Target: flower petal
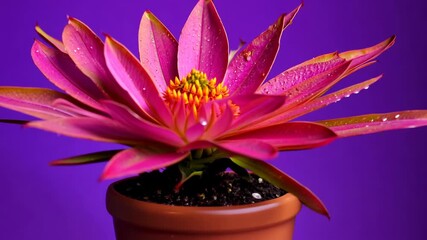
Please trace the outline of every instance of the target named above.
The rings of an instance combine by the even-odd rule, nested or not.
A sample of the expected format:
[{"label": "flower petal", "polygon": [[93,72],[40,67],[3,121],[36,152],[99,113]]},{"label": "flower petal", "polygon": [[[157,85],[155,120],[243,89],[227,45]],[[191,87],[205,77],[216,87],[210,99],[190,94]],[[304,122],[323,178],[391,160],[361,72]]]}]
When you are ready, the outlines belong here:
[{"label": "flower petal", "polygon": [[199,1],[192,11],[182,30],[179,40],[178,51],[178,71],[180,77],[184,77],[194,69],[201,71],[207,74],[208,78],[217,78],[218,82],[221,82],[224,76],[228,62],[228,41],[224,27],[216,10],[212,0],[199,0]]},{"label": "flower petal", "polygon": [[177,54],[178,44],[176,40],[167,28],[150,12],[146,11],[143,15],[140,23],[139,32],[139,48],[140,60],[142,65],[152,77],[155,84],[159,92],[165,92],[170,79],[171,80],[178,76],[177,63]]},{"label": "flower petal", "polygon": [[310,64],[295,68],[295,67],[285,71],[263,84],[257,91],[257,93],[269,95],[277,95],[284,94],[295,86],[302,83],[308,79],[312,78],[330,71],[338,66],[342,65],[346,60],[337,57],[327,61]]},{"label": "flower petal", "polygon": [[342,53],[339,54],[339,57],[343,58],[347,60],[351,60],[352,62],[349,67],[349,69],[351,69],[359,65],[369,61],[375,58],[391,47],[395,42],[396,37],[394,36],[393,36],[389,38],[378,44],[374,46],[363,49],[349,51]]},{"label": "flower petal", "polygon": [[43,30],[42,29],[39,25],[36,25],[35,28],[36,31],[39,35],[41,37],[46,41],[52,46],[64,53],[66,52],[63,43],[59,40],[56,39],[49,35]]},{"label": "flower petal", "polygon": [[140,134],[142,138],[150,141],[154,141],[166,144],[166,145],[179,146],[183,145],[183,141],[176,133],[169,129],[156,125],[141,118],[125,106],[124,106],[112,101],[102,101],[106,112],[110,115],[113,120],[118,122],[125,126],[127,126]]},{"label": "flower petal", "polygon": [[80,106],[68,100],[60,98],[61,99],[57,99],[52,102],[52,106],[62,110],[67,111],[70,115],[75,116],[82,116],[94,118],[103,118],[105,114],[96,110],[89,108],[85,106]]},{"label": "flower petal", "polygon": [[181,148],[180,151],[187,151],[206,148],[216,147],[228,153],[232,156],[238,155],[256,159],[264,160],[268,160],[277,157],[278,152],[276,148],[269,144],[258,140],[254,140],[248,141],[246,139],[240,140],[225,140],[217,141],[201,140],[193,142]]},{"label": "flower petal", "polygon": [[117,153],[121,151],[122,150],[108,150],[110,151],[105,151],[87,154],[71,157],[57,160],[50,162],[50,165],[56,166],[63,165],[76,165],[101,162],[106,161],[107,161],[113,156]]},{"label": "flower petal", "polygon": [[65,27],[62,35],[64,43],[69,55],[75,63],[78,68],[96,84],[98,88],[111,98],[121,103],[128,105],[134,110],[139,109],[130,97],[128,93],[117,83],[107,67],[104,55],[104,45],[100,38],[87,26],[82,22],[75,18],[69,17],[68,25]]},{"label": "flower petal", "polygon": [[88,105],[97,109],[101,109],[97,100],[101,99],[105,97],[99,90],[93,82],[84,75],[81,72],[67,55],[56,49],[50,48],[36,40],[32,47],[31,53],[33,60],[42,73],[55,85],[66,92],[74,98]]},{"label": "flower petal", "polygon": [[37,88],[11,87],[0,87],[0,106],[16,111],[24,113],[38,118],[45,119],[50,119],[64,117],[72,115],[68,112],[53,106],[53,102],[58,99],[66,99],[69,97],[66,95],[49,89]]},{"label": "flower petal", "polygon": [[236,104],[239,108],[239,115],[235,118],[231,127],[227,132],[228,133],[234,132],[237,129],[242,129],[263,117],[267,114],[271,113],[283,106],[285,102],[285,96],[275,96],[259,95],[253,94],[255,95],[238,96],[231,98],[233,104]]},{"label": "flower petal", "polygon": [[238,165],[244,168],[248,169],[252,171],[260,177],[268,181],[274,185],[288,192],[293,194],[305,205],[311,209],[329,218],[330,218],[329,214],[325,206],[322,202],[313,192],[291,177],[280,170],[269,164],[265,162],[252,159],[245,158],[240,156],[238,157],[232,157],[231,160]]},{"label": "flower petal", "polygon": [[250,44],[237,54],[235,56],[231,61],[227,69],[226,75],[224,79],[224,85],[228,87],[231,95],[253,94],[265,79],[269,72],[274,62],[279,48],[281,36],[284,29],[290,24],[302,5],[300,5],[289,14],[280,16],[278,20],[265,31],[253,40]]},{"label": "flower petal", "polygon": [[427,126],[427,110],[411,110],[409,111],[396,112],[379,114],[371,114],[337,119],[320,121],[318,123],[322,124],[330,128],[340,137],[345,137],[361,135],[374,133],[384,131],[425,126]]},{"label": "flower petal", "polygon": [[[205,112],[210,112],[210,116],[211,117],[207,116],[201,121],[205,121],[206,125],[206,130],[205,137],[208,139],[215,139],[220,135],[228,130],[229,130],[233,120],[233,113],[229,104],[227,104],[225,108],[221,113],[218,109],[219,109],[218,103],[212,102],[212,104],[207,104],[204,106]],[[209,110],[211,111],[206,111]],[[209,121],[207,120],[210,119]]]},{"label": "flower petal", "polygon": [[348,69],[350,62],[344,62],[324,72],[310,78],[300,83],[295,85],[286,91],[283,95],[287,97],[286,100],[285,107],[289,108],[291,106],[298,105],[307,101],[315,98],[327,91],[331,87],[335,84],[340,80],[340,76]]},{"label": "flower petal", "polygon": [[122,88],[126,90],[132,98],[141,108],[147,114],[163,124],[170,126],[172,120],[170,111],[166,106],[151,78],[141,65],[137,59],[122,45],[107,35],[105,49],[106,62],[108,67],[115,78]]},{"label": "flower petal", "polygon": [[97,141],[119,143],[131,145],[152,144],[152,141],[148,141],[139,133],[116,122],[107,118],[101,119],[95,119],[87,117],[75,117],[71,118],[54,119],[43,121],[37,121],[29,122],[27,126],[36,128],[72,137],[92,140]]},{"label": "flower petal", "polygon": [[178,162],[182,160],[188,156],[190,152],[154,152],[147,149],[139,148],[131,148],[126,150],[122,151],[114,156],[107,164],[101,177],[101,181],[102,180],[121,177],[138,174],[148,171],[154,170],[169,166]]},{"label": "flower petal", "polygon": [[257,126],[268,126],[287,122],[298,117],[314,111],[324,107],[328,105],[339,101],[344,98],[350,97],[352,94],[356,94],[365,89],[368,89],[370,85],[371,85],[380,79],[382,75],[371,79],[358,84],[353,85],[335,92],[329,94],[315,99],[304,104],[298,106],[280,114],[273,117],[261,123]]},{"label": "flower petal", "polygon": [[113,79],[106,66],[103,51],[103,43],[85,24],[74,18],[69,17],[69,22],[65,27],[62,34],[62,38],[68,54],[82,72],[87,76],[92,79],[99,89],[103,91],[105,88],[105,84]]},{"label": "flower petal", "polygon": [[274,146],[280,150],[298,150],[318,147],[329,143],[337,137],[335,133],[330,129],[319,124],[307,122],[290,122],[258,129],[238,134],[226,140],[246,140],[249,142],[253,140],[259,140],[265,142]]}]

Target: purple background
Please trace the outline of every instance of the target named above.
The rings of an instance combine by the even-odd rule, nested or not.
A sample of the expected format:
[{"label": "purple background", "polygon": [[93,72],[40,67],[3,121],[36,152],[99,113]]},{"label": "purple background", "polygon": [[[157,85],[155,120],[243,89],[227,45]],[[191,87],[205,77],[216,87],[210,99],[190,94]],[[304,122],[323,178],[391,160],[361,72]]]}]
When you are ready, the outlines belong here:
[{"label": "purple background", "polygon": [[[427,162],[425,157],[427,128],[414,130],[402,130],[339,140],[325,147],[307,151],[282,153],[274,163],[309,187],[323,199],[333,217],[329,220],[304,208],[297,219],[295,240],[324,239],[365,239],[427,239],[426,222],[427,206]],[[380,58],[380,62],[344,80],[340,86],[346,86],[384,73],[385,77],[368,90],[306,117],[313,120],[369,113],[413,109],[427,109],[427,65],[424,57],[427,53],[426,35],[427,31],[426,5],[424,1],[412,2],[401,0],[357,0],[347,1],[337,0],[315,1],[308,0],[294,22],[284,33],[281,49],[271,75],[278,74],[283,70],[302,61],[324,53],[366,47],[381,41],[393,34],[397,34],[397,44]],[[103,239],[114,239],[111,219],[104,207],[104,195],[109,182],[98,183],[97,179],[104,164],[65,168],[48,166],[49,161],[63,157],[115,147],[111,145],[69,138],[22,127],[0,124],[1,181],[0,212],[0,239]],[[59,37],[68,15],[82,19],[99,34],[109,33],[127,46],[132,52],[137,53],[137,34],[140,17],[145,9],[151,9],[170,29],[177,36],[196,0],[185,1],[101,1],[75,0],[64,4],[53,0],[23,1],[0,1],[1,38],[0,85],[52,87],[32,63],[29,50],[36,35],[33,29],[36,22],[52,35]],[[261,32],[283,12],[287,12],[300,3],[295,0],[231,1],[217,0],[216,5],[226,27],[232,49],[237,46],[239,38],[249,41]],[[22,118],[23,115],[0,108],[0,118]]]}]

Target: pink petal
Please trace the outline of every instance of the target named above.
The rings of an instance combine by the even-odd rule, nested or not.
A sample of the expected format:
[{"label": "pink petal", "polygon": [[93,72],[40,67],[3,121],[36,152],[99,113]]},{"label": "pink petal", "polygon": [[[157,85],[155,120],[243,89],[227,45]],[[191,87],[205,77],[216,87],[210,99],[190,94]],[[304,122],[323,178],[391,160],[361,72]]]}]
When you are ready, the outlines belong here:
[{"label": "pink petal", "polygon": [[171,80],[178,76],[177,63],[177,54],[178,44],[176,40],[167,28],[150,12],[146,11],[142,17],[139,29],[139,51],[141,63],[142,65],[152,77],[159,92],[165,92],[170,79]]},{"label": "pink petal", "polygon": [[256,159],[263,160],[273,159],[273,158],[277,157],[278,153],[277,149],[271,145],[262,141],[257,140],[247,141],[247,138],[242,140],[230,140],[218,141],[217,144],[218,148],[220,148],[232,153],[234,153],[240,156],[244,156]]},{"label": "pink petal", "polygon": [[207,127],[205,135],[207,139],[215,139],[220,135],[228,130],[229,130],[233,120],[233,113],[230,107],[231,106],[227,104],[225,108],[221,114],[218,109],[219,107],[213,105],[217,105],[217,104],[213,102],[212,104],[209,104],[203,107],[211,110],[211,117],[215,118],[218,114],[220,116],[219,117],[208,122],[209,117],[206,117],[206,120],[201,120],[206,122]]},{"label": "pink petal", "polygon": [[102,180],[121,177],[138,174],[145,172],[154,170],[169,166],[178,162],[185,158],[190,154],[187,152],[154,152],[147,149],[137,148],[131,148],[120,152],[113,157],[107,164],[101,177],[101,181]]},{"label": "pink petal", "polygon": [[141,108],[145,112],[150,116],[154,117],[158,121],[166,125],[170,126],[172,120],[170,111],[166,106],[161,96],[148,73],[144,69],[136,58],[122,45],[107,35],[105,49],[106,63],[111,72],[121,87],[127,91],[132,98]]},{"label": "pink petal", "polygon": [[231,94],[240,95],[254,93],[265,79],[269,72],[274,62],[279,48],[281,35],[284,29],[290,24],[302,5],[300,5],[289,14],[280,16],[276,23],[270,26],[266,31],[262,33],[232,59],[228,68],[224,79],[224,83],[229,89]]},{"label": "pink petal", "polygon": [[302,66],[300,67],[292,68],[283,72],[277,76],[263,84],[257,91],[257,93],[269,95],[277,95],[284,94],[295,86],[302,83],[308,79],[312,78],[319,75],[330,71],[338,66],[342,65],[346,60],[337,57],[325,62],[319,62]]},{"label": "pink petal", "polygon": [[201,124],[199,123],[197,123],[195,124],[187,130],[185,135],[188,142],[191,142],[199,140],[201,138],[205,131],[205,127]]},{"label": "pink petal", "polygon": [[101,118],[105,117],[103,113],[93,109],[88,108],[85,106],[77,105],[77,104],[62,98],[61,99],[57,99],[52,102],[52,106],[63,110],[68,112],[73,116],[81,116],[95,118]]},{"label": "pink petal", "polygon": [[87,117],[73,117],[69,118],[55,119],[43,121],[34,121],[27,124],[27,126],[36,128],[72,137],[92,140],[96,141],[111,142],[132,145],[152,144],[152,141],[146,140],[145,136],[134,130],[107,118],[101,119],[95,119]]},{"label": "pink petal", "polygon": [[340,90],[321,97],[315,99],[304,104],[298,106],[271,118],[263,122],[258,126],[266,126],[278,124],[287,122],[298,117],[314,111],[324,107],[332,103],[340,101],[341,99],[350,97],[352,94],[356,94],[365,89],[368,89],[370,85],[371,85],[380,79],[382,75],[379,76],[366,81]]},{"label": "pink petal", "polygon": [[207,148],[216,147],[230,154],[230,156],[234,156],[238,155],[261,160],[265,160],[272,159],[277,157],[278,152],[276,148],[269,144],[258,140],[247,141],[247,139],[240,140],[225,140],[217,141],[201,140],[193,142],[184,147],[181,148],[180,151],[188,151],[198,149],[203,149]]},{"label": "pink petal", "polygon": [[66,52],[63,44],[61,41],[54,38],[46,33],[40,26],[36,25],[35,29],[36,31],[39,35],[40,36],[52,46],[64,53]]},{"label": "pink petal", "polygon": [[65,27],[62,35],[64,43],[69,55],[80,70],[94,82],[100,90],[106,93],[110,98],[127,105],[134,110],[139,109],[130,97],[128,93],[121,88],[109,71],[105,61],[104,52],[104,45],[100,38],[87,26],[82,22],[69,16],[69,24]]},{"label": "pink petal", "polygon": [[265,162],[241,157],[232,157],[231,160],[238,165],[244,168],[248,169],[252,171],[262,178],[265,179],[276,186],[288,192],[293,194],[304,204],[311,209],[329,218],[330,218],[329,214],[325,206],[322,202],[313,192],[297,181],[277,168]]},{"label": "pink petal", "polygon": [[136,114],[126,107],[115,102],[109,101],[102,101],[106,112],[110,115],[112,119],[120,123],[125,126],[127,126],[137,132],[145,139],[150,141],[154,141],[174,146],[180,146],[183,144],[183,140],[174,132],[169,129],[156,125],[141,118]]},{"label": "pink petal", "polygon": [[407,128],[411,128],[427,126],[427,110],[409,110],[411,111],[394,112],[390,113],[376,114],[363,115],[330,120],[319,121],[318,123],[325,125],[331,129],[340,137],[345,137],[368,134],[385,131]]},{"label": "pink petal", "polygon": [[307,122],[291,122],[262,128],[238,134],[226,140],[245,140],[249,142],[253,140],[259,140],[265,142],[274,146],[280,150],[296,150],[313,148],[328,144],[336,138],[336,134],[331,130],[323,125]]},{"label": "pink petal", "polygon": [[43,44],[36,40],[33,45],[31,52],[33,60],[42,73],[55,85],[69,94],[74,98],[88,105],[100,110],[100,106],[97,100],[104,98],[104,96],[93,83],[93,82],[84,75],[81,72],[67,55],[55,49],[49,48]]},{"label": "pink petal", "polygon": [[253,94],[255,95],[239,96],[231,98],[233,104],[236,104],[239,108],[239,115],[234,119],[233,123],[228,132],[232,132],[236,129],[241,129],[264,117],[268,114],[272,113],[276,110],[283,106],[285,102],[285,97],[281,96],[277,96],[257,95]]},{"label": "pink petal", "polygon": [[62,34],[62,38],[68,54],[72,59],[80,70],[87,76],[92,79],[99,89],[104,90],[105,88],[106,81],[110,82],[113,78],[109,72],[105,62],[103,51],[103,43],[85,24],[74,18],[69,17],[69,22],[65,27]]},{"label": "pink petal", "polygon": [[227,66],[228,60],[228,41],[224,27],[216,10],[212,0],[199,0],[199,1],[192,11],[182,30],[179,40],[178,51],[178,71],[180,77],[184,77],[194,69],[201,71],[207,74],[208,78],[217,78],[218,82],[221,82],[224,76]]},{"label": "pink petal", "polygon": [[53,102],[58,99],[62,98],[66,99],[69,97],[66,95],[49,89],[35,88],[11,87],[0,87],[0,106],[16,111],[24,113],[38,118],[45,119],[50,119],[64,117],[72,115],[67,111],[53,106]]},{"label": "pink petal", "polygon": [[294,105],[298,105],[305,102],[309,100],[317,97],[325,92],[340,80],[340,76],[348,69],[350,62],[344,62],[328,70],[319,74],[300,83],[295,85],[286,91],[283,96],[287,96],[285,106],[289,107]]},{"label": "pink petal", "polygon": [[351,69],[361,64],[371,60],[375,58],[391,47],[395,42],[396,37],[394,36],[393,36],[374,46],[368,48],[356,50],[349,51],[342,53],[339,54],[339,57],[343,58],[347,60],[351,60],[352,62],[350,65],[350,69]]}]

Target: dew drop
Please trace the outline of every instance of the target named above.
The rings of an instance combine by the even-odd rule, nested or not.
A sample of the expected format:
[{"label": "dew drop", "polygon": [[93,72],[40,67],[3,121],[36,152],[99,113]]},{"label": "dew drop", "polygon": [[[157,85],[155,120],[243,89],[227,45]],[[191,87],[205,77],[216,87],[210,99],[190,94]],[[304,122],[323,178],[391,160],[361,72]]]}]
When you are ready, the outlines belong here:
[{"label": "dew drop", "polygon": [[384,118],[382,118],[383,123],[384,122],[388,120],[385,116]]},{"label": "dew drop", "polygon": [[243,52],[243,56],[245,60],[246,61],[250,61],[252,56],[252,53],[254,52],[250,51],[245,51]]},{"label": "dew drop", "polygon": [[207,125],[207,121],[205,120],[201,120],[200,123],[202,126],[206,126]]},{"label": "dew drop", "polygon": [[146,90],[145,86],[144,88],[142,88],[143,91],[147,91]]},{"label": "dew drop", "polygon": [[395,115],[395,119],[398,119],[400,116],[400,114],[396,114],[398,115]]},{"label": "dew drop", "polygon": [[369,86],[367,86],[364,88],[365,90],[369,89]]}]

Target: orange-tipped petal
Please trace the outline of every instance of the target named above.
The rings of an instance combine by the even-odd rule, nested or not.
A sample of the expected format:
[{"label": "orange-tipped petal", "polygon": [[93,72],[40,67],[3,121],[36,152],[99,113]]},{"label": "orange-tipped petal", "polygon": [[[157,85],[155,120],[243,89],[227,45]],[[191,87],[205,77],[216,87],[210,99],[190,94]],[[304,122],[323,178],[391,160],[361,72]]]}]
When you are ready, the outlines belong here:
[{"label": "orange-tipped petal", "polygon": [[48,34],[38,25],[36,25],[35,28],[36,31],[39,35],[41,37],[46,41],[52,46],[59,50],[60,51],[65,53],[66,51],[64,46],[62,42],[59,40],[53,37]]},{"label": "orange-tipped petal", "polygon": [[66,99],[70,98],[66,95],[49,89],[37,88],[11,87],[0,87],[0,106],[16,111],[20,112],[42,119],[50,119],[69,116],[72,115],[67,111],[53,106],[53,102],[58,99]]},{"label": "orange-tipped petal", "polygon": [[379,114],[372,114],[350,117],[321,121],[317,122],[331,128],[339,137],[347,137],[368,134],[385,131],[407,128],[411,128],[427,126],[427,110],[411,110],[407,111],[395,112]]}]

